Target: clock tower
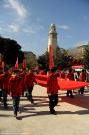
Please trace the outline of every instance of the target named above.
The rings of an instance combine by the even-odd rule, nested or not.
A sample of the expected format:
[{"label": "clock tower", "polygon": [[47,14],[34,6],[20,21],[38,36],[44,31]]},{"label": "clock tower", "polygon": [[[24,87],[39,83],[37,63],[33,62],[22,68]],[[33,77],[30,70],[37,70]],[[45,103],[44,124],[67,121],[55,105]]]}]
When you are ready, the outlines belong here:
[{"label": "clock tower", "polygon": [[[51,26],[50,26],[49,34],[48,34],[48,50],[50,48],[50,45],[52,47],[52,50],[53,50],[53,56],[55,58],[56,57],[56,50],[58,45],[57,43],[57,32],[56,32],[56,27],[55,24],[51,24]],[[48,51],[49,51],[49,50]]]}]

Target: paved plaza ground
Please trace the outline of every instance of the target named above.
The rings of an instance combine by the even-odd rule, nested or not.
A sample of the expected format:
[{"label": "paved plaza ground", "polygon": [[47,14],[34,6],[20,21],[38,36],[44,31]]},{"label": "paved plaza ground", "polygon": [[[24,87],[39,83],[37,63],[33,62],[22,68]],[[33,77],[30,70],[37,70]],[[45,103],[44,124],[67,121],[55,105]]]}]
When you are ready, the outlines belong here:
[{"label": "paved plaza ground", "polygon": [[13,117],[12,105],[12,101],[10,97],[8,97],[8,100],[9,106],[8,110],[4,110],[4,109],[1,103],[0,104],[0,135],[88,135],[89,133],[89,91],[88,93],[86,89],[86,93],[84,95],[80,95],[77,93],[73,93],[75,94],[75,98],[72,98],[66,97],[66,91],[59,91],[59,102],[57,107],[55,107],[56,112],[57,110],[57,115],[53,115],[49,113],[48,100],[46,90],[47,89],[37,85],[34,88],[33,95],[35,102],[36,103],[32,105],[29,101],[27,101],[26,97],[22,97],[21,99],[20,106],[21,112],[22,113],[18,114],[18,118]]}]

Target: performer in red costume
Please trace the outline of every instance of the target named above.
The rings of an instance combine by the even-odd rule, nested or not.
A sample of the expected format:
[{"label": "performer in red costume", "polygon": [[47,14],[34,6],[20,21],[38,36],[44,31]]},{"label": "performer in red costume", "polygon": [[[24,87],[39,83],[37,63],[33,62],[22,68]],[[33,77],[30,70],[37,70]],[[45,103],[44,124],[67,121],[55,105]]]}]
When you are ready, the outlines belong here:
[{"label": "performer in red costume", "polygon": [[2,103],[2,82],[1,77],[2,79],[3,70],[1,66],[0,68],[0,100]]},{"label": "performer in red costume", "polygon": [[4,75],[3,73],[1,77],[2,85],[2,89],[3,101],[4,107],[6,110],[8,106],[7,103],[7,96],[9,92],[8,87],[9,80],[11,76],[11,75],[10,71],[8,67],[6,67],[5,70]]},{"label": "performer in red costume", "polygon": [[32,97],[32,93],[34,85],[34,83],[37,83],[35,79],[35,78],[34,74],[32,70],[29,70],[29,71],[26,76],[26,82],[25,80],[28,91],[27,97],[29,101],[31,101],[32,104],[34,102]]},{"label": "performer in red costume", "polygon": [[22,92],[22,96],[25,96],[26,88],[26,83],[25,85],[26,81],[25,83],[26,73],[26,69],[22,69],[24,70],[20,71],[20,76],[22,80],[22,83],[23,87],[22,85],[23,89]]},{"label": "performer in red costume", "polygon": [[[86,71],[83,69],[80,74],[79,79],[79,81],[85,82],[86,80]],[[79,93],[84,94],[84,87],[82,87],[81,89],[80,87]]]},{"label": "performer in red costume", "polygon": [[64,71],[61,71],[60,76],[60,78],[65,79],[66,76]]},{"label": "performer in red costume", "polygon": [[17,112],[19,111],[19,107],[20,97],[22,94],[23,86],[22,82],[23,84],[22,77],[20,75],[20,71],[19,70],[15,70],[14,72],[14,76],[13,74],[9,81],[9,93],[11,94],[13,102],[13,106],[14,116],[17,117]]},{"label": "performer in red costume", "polygon": [[53,69],[51,69],[51,73],[48,75],[47,82],[47,90],[49,101],[49,106],[51,115],[52,114],[56,114],[54,108],[58,103],[58,85],[57,78],[57,74],[55,74],[55,70]]},{"label": "performer in red costume", "polygon": [[42,75],[46,75],[46,72],[44,70],[40,70],[39,74]]},{"label": "performer in red costume", "polygon": [[[69,69],[69,73],[67,74],[66,78],[70,80],[74,80],[74,74],[72,70],[73,69]],[[67,90],[67,96],[70,96],[72,99],[74,97],[72,91],[73,90]]]}]

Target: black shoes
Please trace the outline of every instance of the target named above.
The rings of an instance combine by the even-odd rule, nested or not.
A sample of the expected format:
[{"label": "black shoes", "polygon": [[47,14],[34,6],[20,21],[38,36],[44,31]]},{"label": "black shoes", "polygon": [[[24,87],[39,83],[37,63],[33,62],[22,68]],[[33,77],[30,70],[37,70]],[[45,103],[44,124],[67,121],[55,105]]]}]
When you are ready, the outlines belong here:
[{"label": "black shoes", "polygon": [[34,104],[34,100],[32,99],[31,98],[31,103]]},{"label": "black shoes", "polygon": [[50,109],[50,113],[56,115],[56,111],[54,109]]},{"label": "black shoes", "polygon": [[14,112],[14,117],[17,117],[17,112]]},{"label": "black shoes", "polygon": [[79,90],[78,93],[83,95],[84,93],[84,92]]},{"label": "black shoes", "polygon": [[4,108],[7,109],[8,109],[8,104],[6,103],[4,103]]}]

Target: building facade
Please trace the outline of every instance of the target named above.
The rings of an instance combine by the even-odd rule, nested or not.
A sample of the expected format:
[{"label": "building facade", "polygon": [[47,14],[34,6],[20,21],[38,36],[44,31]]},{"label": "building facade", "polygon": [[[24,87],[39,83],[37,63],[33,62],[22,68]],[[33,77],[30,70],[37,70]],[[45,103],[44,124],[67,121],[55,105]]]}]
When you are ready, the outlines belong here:
[{"label": "building facade", "polygon": [[33,68],[37,66],[37,60],[36,56],[33,52],[25,51],[24,50],[24,55],[27,61],[27,63],[28,67],[29,67]]}]

